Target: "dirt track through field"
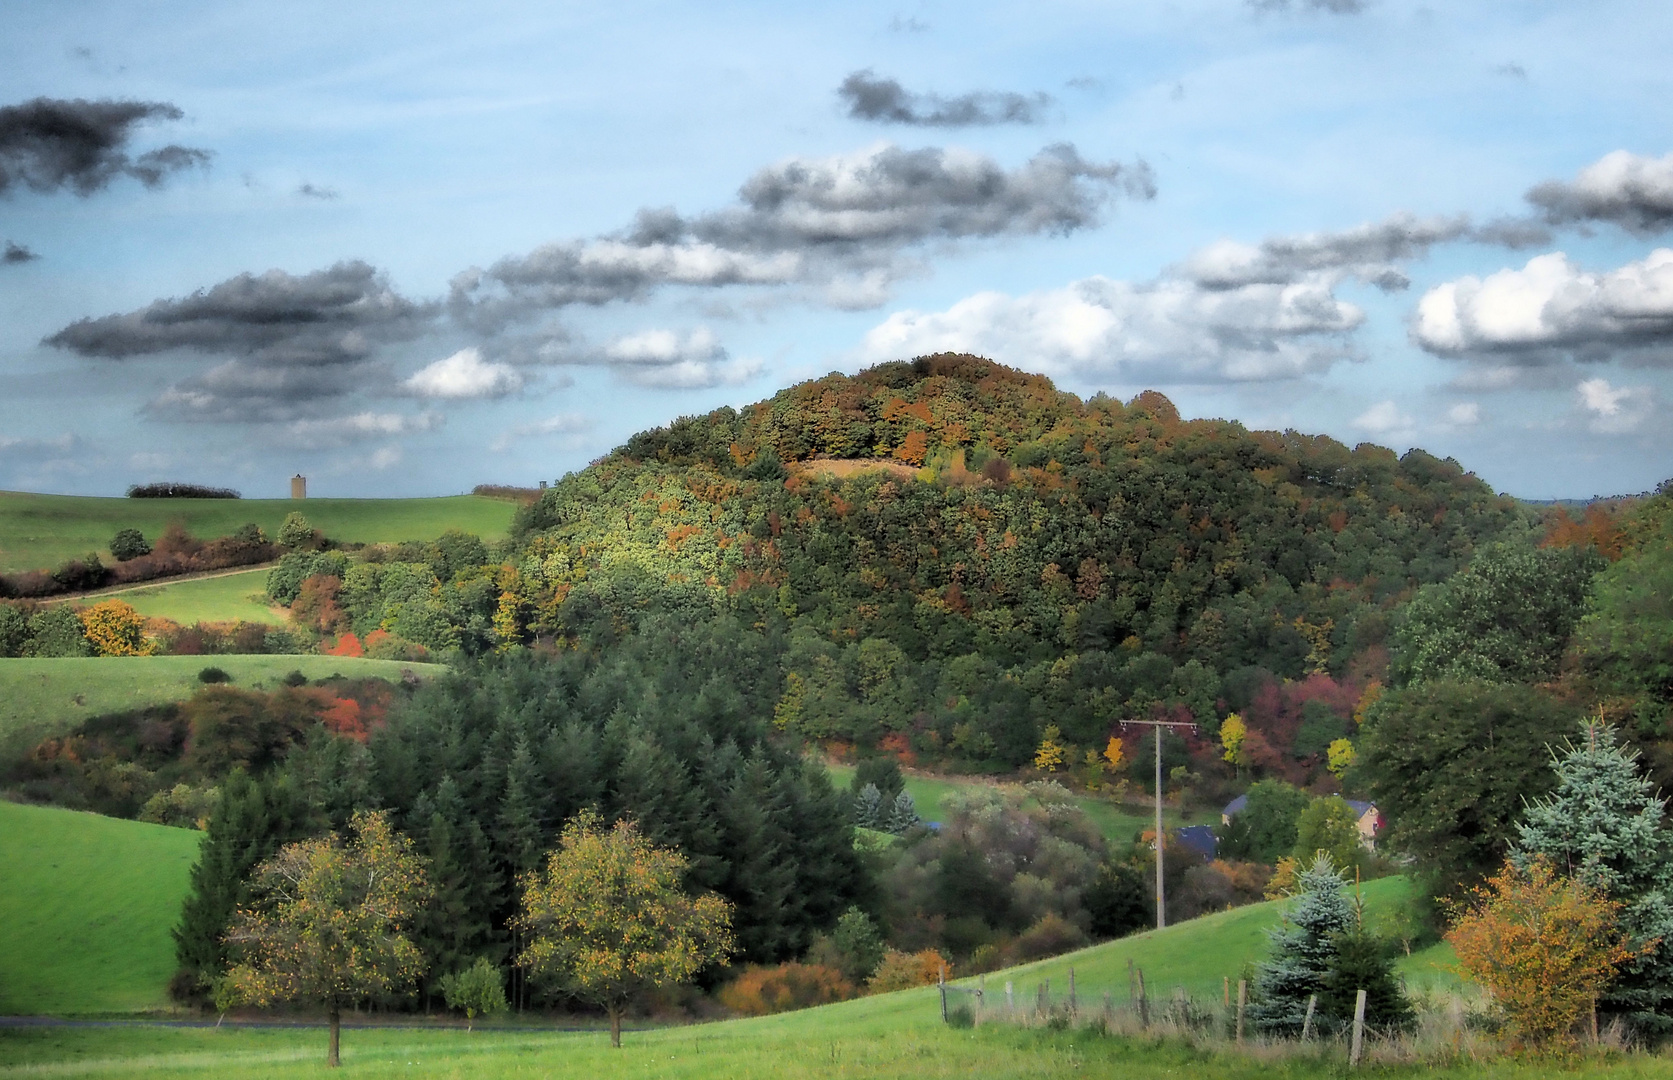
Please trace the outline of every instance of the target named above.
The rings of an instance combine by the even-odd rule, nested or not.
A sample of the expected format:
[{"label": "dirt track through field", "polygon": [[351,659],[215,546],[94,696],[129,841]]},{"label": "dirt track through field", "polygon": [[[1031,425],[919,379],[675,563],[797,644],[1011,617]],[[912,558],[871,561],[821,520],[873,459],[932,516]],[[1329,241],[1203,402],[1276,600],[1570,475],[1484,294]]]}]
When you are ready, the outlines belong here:
[{"label": "dirt track through field", "polygon": [[41,604],[50,604],[87,599],[99,599],[152,588],[158,588],[190,581],[205,580],[270,569],[278,564],[273,561],[235,568],[197,572],[189,574],[157,578],[145,582],[78,593],[68,593],[40,599]]}]

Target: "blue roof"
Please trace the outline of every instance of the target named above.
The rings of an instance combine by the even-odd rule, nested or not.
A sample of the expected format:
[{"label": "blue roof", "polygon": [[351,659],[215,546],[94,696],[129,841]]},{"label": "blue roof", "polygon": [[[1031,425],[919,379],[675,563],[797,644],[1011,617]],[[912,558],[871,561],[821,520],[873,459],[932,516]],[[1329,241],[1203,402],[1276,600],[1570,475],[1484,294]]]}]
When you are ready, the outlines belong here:
[{"label": "blue roof", "polygon": [[1218,841],[1212,828],[1206,825],[1185,826],[1177,830],[1176,835],[1182,845],[1211,859],[1216,855]]},{"label": "blue roof", "polygon": [[1223,815],[1227,817],[1235,816],[1246,808],[1248,799],[1247,795],[1240,795],[1227,804],[1222,811]]}]

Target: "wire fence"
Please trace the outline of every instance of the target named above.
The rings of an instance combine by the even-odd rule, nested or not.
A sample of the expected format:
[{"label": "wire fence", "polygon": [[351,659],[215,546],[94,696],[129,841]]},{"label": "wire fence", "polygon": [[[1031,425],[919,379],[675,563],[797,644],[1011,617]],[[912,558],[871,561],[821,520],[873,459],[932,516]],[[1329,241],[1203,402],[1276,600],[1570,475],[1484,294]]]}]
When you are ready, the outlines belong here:
[{"label": "wire fence", "polygon": [[[1256,1040],[1248,1022],[1248,987],[1245,981],[1223,980],[1222,994],[1217,999],[1194,996],[1178,985],[1160,993],[1147,986],[1142,969],[1131,966],[1125,994],[1111,988],[1091,989],[1078,984],[1073,967],[1056,986],[1050,978],[1020,983],[1012,978],[991,983],[982,975],[974,986],[938,982],[942,1020],[953,1027],[976,1027],[993,1023],[1066,1029],[1091,1025],[1107,1032],[1126,1031],[1204,1039],[1269,1044],[1271,1039]],[[1350,1066],[1361,1063],[1367,1033],[1365,1021],[1366,993],[1358,992],[1353,1024],[1329,1029],[1316,1014],[1317,996],[1309,1001],[1299,1041],[1306,1045],[1346,1044]]]}]

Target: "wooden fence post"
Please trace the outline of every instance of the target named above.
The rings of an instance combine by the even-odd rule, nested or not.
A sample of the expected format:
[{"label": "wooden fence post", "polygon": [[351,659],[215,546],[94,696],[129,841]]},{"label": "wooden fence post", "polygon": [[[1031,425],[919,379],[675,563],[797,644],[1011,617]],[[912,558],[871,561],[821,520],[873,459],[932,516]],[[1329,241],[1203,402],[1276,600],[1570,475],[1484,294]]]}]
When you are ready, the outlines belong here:
[{"label": "wooden fence post", "polygon": [[1304,1042],[1310,1038],[1310,1031],[1314,1016],[1317,1002],[1317,994],[1311,994],[1309,999],[1305,1015],[1301,1038]]},{"label": "wooden fence post", "polygon": [[1007,980],[1005,984],[1005,996],[1007,1016],[1009,1018],[1014,1017],[1014,1007],[1013,984],[1012,980]]},{"label": "wooden fence post", "polygon": [[979,977],[979,981],[976,996],[975,1022],[978,1027],[982,1022],[985,1005],[985,973]]},{"label": "wooden fence post", "polygon": [[1228,1011],[1230,1007],[1230,989],[1229,976],[1223,976],[1223,1005]]},{"label": "wooden fence post", "polygon": [[1149,1015],[1148,1002],[1143,970],[1138,967],[1137,972],[1137,981],[1138,1003],[1141,1026],[1148,1027],[1149,1021]]},{"label": "wooden fence post", "polygon": [[943,967],[938,976],[938,986],[939,990],[941,1018],[944,1024],[946,1023],[948,1018],[947,995],[945,966]]},{"label": "wooden fence post", "polygon": [[1078,1006],[1074,968],[1071,966],[1068,970],[1068,1007],[1071,1017],[1077,1013]]},{"label": "wooden fence post", "polygon": [[1113,1003],[1113,993],[1106,989],[1103,995],[1103,1015],[1106,1025],[1113,1021],[1114,1014]]},{"label": "wooden fence post", "polygon": [[1129,957],[1127,963],[1129,982],[1129,1003],[1130,1007],[1136,1004],[1137,1000],[1137,993],[1135,979],[1135,964],[1133,958]]},{"label": "wooden fence post", "polygon": [[1039,983],[1036,1012],[1042,1017],[1049,1013],[1050,1005],[1050,980],[1046,979]]},{"label": "wooden fence post", "polygon": [[1365,1016],[1367,997],[1367,990],[1361,989],[1357,991],[1350,1056],[1350,1067],[1358,1067],[1362,1053]]},{"label": "wooden fence post", "polygon": [[1235,1035],[1237,1043],[1242,1044],[1244,1035],[1244,1023],[1247,995],[1247,980],[1240,979],[1238,985],[1236,1020],[1236,1031]]}]

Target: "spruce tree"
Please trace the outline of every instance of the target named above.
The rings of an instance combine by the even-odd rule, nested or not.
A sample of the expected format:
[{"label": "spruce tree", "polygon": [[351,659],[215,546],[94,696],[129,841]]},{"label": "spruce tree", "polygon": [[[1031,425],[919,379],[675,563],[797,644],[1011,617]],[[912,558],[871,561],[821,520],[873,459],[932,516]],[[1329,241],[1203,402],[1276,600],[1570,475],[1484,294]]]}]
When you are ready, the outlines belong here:
[{"label": "spruce tree", "polygon": [[1335,936],[1335,954],[1323,978],[1319,1009],[1324,1016],[1344,1023],[1352,1019],[1356,1006],[1357,992],[1362,989],[1367,992],[1366,1020],[1369,1025],[1378,1029],[1404,1028],[1412,1021],[1413,1012],[1395,977],[1391,944],[1371,933],[1364,925],[1362,912],[1356,912],[1355,926]]},{"label": "spruce tree", "polygon": [[1664,1036],[1673,1030],[1673,832],[1666,823],[1666,800],[1655,795],[1650,781],[1640,774],[1636,752],[1621,747],[1615,730],[1598,719],[1582,725],[1582,741],[1553,759],[1559,787],[1550,797],[1530,803],[1518,828],[1517,861],[1524,866],[1529,856],[1544,855],[1557,867],[1624,905],[1619,920],[1635,946],[1657,939],[1654,949],[1625,963],[1618,978],[1599,1001],[1601,1010],[1627,1015],[1643,1032]]},{"label": "spruce tree", "polygon": [[226,970],[227,952],[222,939],[238,905],[248,897],[246,880],[255,866],[274,855],[283,844],[306,838],[319,825],[302,795],[287,777],[277,775],[264,782],[254,780],[241,770],[236,770],[225,781],[190,876],[190,888],[182,907],[181,920],[172,932],[182,975],[201,990]]},{"label": "spruce tree", "polygon": [[886,812],[884,808],[882,793],[876,785],[867,783],[860,791],[855,800],[854,818],[857,826],[868,829],[881,830],[886,824]]},{"label": "spruce tree", "polygon": [[905,834],[921,822],[916,810],[914,801],[911,795],[903,789],[895,797],[888,813],[885,827],[888,832],[898,835]]},{"label": "spruce tree", "polygon": [[1255,1003],[1249,1013],[1256,1028],[1266,1033],[1293,1036],[1301,1033],[1309,997],[1326,992],[1325,979],[1336,961],[1338,936],[1352,929],[1356,922],[1351,904],[1343,892],[1344,881],[1323,854],[1297,876],[1301,892],[1281,924],[1269,932],[1273,951],[1256,969]]}]

